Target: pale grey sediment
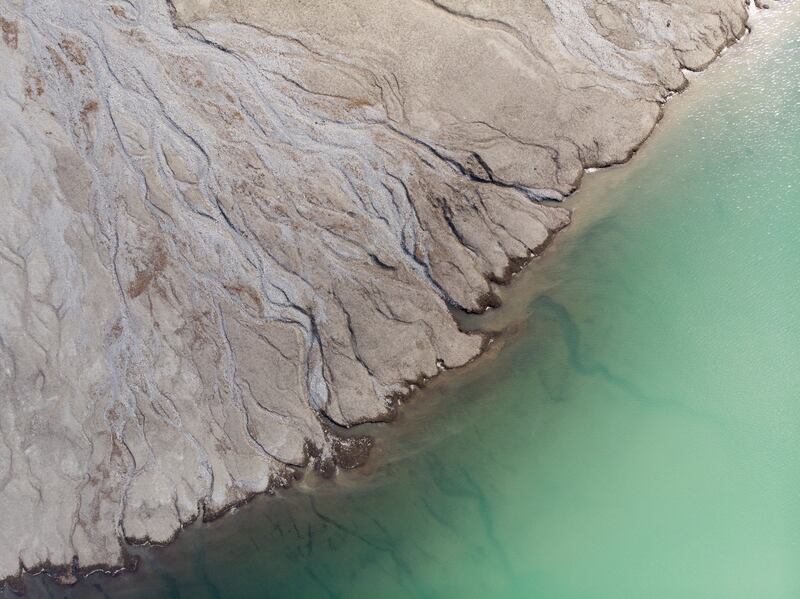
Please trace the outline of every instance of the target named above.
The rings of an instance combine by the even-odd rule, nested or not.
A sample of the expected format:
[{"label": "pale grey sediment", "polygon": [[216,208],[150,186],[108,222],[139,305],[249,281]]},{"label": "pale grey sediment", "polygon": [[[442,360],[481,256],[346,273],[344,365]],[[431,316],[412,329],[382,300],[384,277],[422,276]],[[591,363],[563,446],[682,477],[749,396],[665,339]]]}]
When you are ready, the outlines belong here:
[{"label": "pale grey sediment", "polygon": [[[0,209],[0,535],[0,580],[46,564],[65,573],[122,563],[121,539],[166,542],[202,513],[215,514],[275,485],[288,483],[292,468],[316,459],[331,465],[342,445],[326,422],[346,426],[387,417],[393,397],[407,392],[411,382],[466,363],[480,352],[482,338],[459,331],[447,306],[477,311],[491,300],[491,285],[568,223],[568,210],[538,203],[541,198],[561,199],[577,187],[585,168],[624,162],[652,131],[667,96],[687,83],[682,69],[700,70],[746,30],[747,10],[743,0],[702,0],[662,2],[559,0],[473,2],[453,0],[303,2],[0,0]],[[339,451],[342,465],[355,465],[364,446]]]}]

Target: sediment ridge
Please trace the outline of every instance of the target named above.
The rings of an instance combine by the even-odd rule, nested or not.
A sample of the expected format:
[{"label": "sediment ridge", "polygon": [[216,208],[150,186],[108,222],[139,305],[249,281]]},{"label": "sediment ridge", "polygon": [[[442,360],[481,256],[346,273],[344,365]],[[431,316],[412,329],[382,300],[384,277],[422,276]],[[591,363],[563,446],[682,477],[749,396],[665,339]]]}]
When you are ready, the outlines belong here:
[{"label": "sediment ridge", "polygon": [[684,70],[701,70],[747,30],[748,8],[744,0],[633,1],[557,0],[475,2],[468,0],[249,2],[241,0],[41,0],[0,0],[0,198],[4,215],[0,222],[0,535],[0,579],[18,585],[21,574],[46,568],[67,584],[86,572],[125,567],[124,542],[168,543],[188,522],[221,514],[252,496],[286,484],[310,462],[326,473],[360,464],[370,446],[363,438],[343,438],[336,430],[390,417],[394,399],[409,393],[416,381],[465,364],[482,351],[483,337],[460,331],[449,310],[481,311],[496,302],[491,285],[503,282],[570,220],[568,210],[553,203],[576,190],[585,169],[624,163],[652,132],[667,98],[687,85]]}]

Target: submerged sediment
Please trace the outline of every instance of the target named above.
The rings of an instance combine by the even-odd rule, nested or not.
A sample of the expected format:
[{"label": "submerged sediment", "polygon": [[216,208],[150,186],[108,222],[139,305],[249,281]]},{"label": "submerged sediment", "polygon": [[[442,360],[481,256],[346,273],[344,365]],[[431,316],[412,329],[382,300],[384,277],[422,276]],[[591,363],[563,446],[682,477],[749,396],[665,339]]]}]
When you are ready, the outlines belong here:
[{"label": "submerged sediment", "polygon": [[165,542],[200,515],[218,515],[256,493],[291,482],[292,471],[314,460],[323,471],[359,465],[370,445],[366,440],[342,440],[335,429],[388,417],[392,399],[407,393],[415,381],[464,364],[481,352],[483,338],[459,330],[448,308],[479,311],[493,302],[491,281],[503,281],[570,219],[567,209],[538,201],[562,198],[575,190],[585,169],[624,162],[652,131],[667,97],[687,84],[683,69],[700,70],[746,30],[747,10],[743,0],[602,3],[589,0],[478,3],[455,0],[284,3],[225,0],[42,1],[0,0],[2,95],[0,99],[0,257],[0,481],[1,580],[43,566],[58,568],[67,583],[78,573],[123,564],[122,540]]}]

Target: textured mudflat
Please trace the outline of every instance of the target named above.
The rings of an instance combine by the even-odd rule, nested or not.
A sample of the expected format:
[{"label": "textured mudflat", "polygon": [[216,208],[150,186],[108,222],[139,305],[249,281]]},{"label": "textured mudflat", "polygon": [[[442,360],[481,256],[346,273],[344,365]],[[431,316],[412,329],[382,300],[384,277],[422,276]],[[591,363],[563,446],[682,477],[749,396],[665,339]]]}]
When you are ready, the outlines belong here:
[{"label": "textured mudflat", "polygon": [[568,222],[568,211],[536,203],[541,198],[560,199],[577,188],[584,168],[623,162],[650,133],[669,94],[686,85],[682,69],[700,69],[744,32],[747,14],[743,0],[630,1],[560,0],[463,2],[454,0],[287,2],[0,0],[0,487],[0,580],[43,565],[68,567],[66,572],[121,563],[121,539],[164,542],[199,515],[212,516],[258,492],[289,482],[292,468],[314,460],[322,467],[356,465],[364,445],[339,440],[331,429],[389,416],[392,397],[408,392],[411,382],[463,364],[480,353],[482,338],[459,332],[447,305],[479,311],[492,301],[491,286]]}]

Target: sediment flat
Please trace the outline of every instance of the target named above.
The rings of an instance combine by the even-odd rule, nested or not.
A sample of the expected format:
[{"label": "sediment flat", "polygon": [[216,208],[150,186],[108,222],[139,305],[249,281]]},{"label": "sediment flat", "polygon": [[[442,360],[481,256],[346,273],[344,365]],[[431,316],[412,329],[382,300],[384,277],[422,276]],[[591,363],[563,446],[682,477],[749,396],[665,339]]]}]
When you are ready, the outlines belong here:
[{"label": "sediment flat", "polygon": [[457,0],[294,2],[195,1],[0,1],[2,93],[0,100],[0,257],[0,397],[1,535],[0,580],[45,567],[70,582],[83,572],[122,566],[124,541],[166,543],[197,517],[212,518],[249,497],[291,483],[294,471],[311,463],[326,471],[360,464],[369,443],[339,438],[336,429],[391,417],[394,398],[408,393],[414,382],[465,364],[481,352],[483,337],[460,331],[449,310],[481,311],[496,302],[492,289],[569,222],[569,210],[542,200],[561,200],[577,188],[585,169],[622,163],[650,136],[668,97],[686,86],[685,70],[701,70],[747,30],[748,9],[743,0],[602,3],[589,0],[475,3]]}]

